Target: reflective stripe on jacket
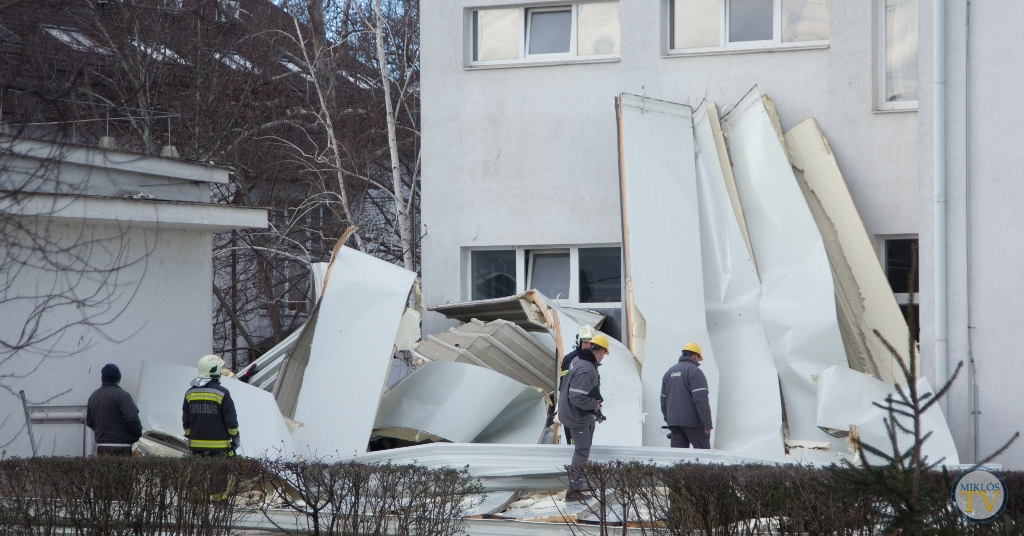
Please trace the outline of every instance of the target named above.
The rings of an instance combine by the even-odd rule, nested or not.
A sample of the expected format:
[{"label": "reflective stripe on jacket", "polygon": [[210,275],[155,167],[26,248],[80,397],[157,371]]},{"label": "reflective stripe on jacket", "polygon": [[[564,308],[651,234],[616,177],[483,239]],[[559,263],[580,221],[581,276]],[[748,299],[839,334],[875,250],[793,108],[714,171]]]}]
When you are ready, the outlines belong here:
[{"label": "reflective stripe on jacket", "polygon": [[709,401],[708,383],[697,362],[690,358],[681,356],[678,363],[669,369],[663,377],[661,396],[661,409],[667,426],[686,427],[701,427],[706,430],[712,429],[712,418]]},{"label": "reflective stripe on jacket", "polygon": [[[588,426],[595,421],[591,412],[597,408],[597,399],[590,394],[600,387],[600,378],[592,354],[586,350],[582,350],[578,356],[570,364],[568,373],[562,378],[560,389],[558,405],[558,418],[563,425],[570,428],[576,428]],[[585,359],[588,354],[591,359]]]},{"label": "reflective stripe on jacket", "polygon": [[186,436],[190,442],[190,449],[194,451],[212,451],[229,450],[231,446],[231,438],[238,435],[238,423],[235,407],[229,391],[216,380],[211,380],[207,383],[192,387],[186,393],[182,409],[182,421]]}]

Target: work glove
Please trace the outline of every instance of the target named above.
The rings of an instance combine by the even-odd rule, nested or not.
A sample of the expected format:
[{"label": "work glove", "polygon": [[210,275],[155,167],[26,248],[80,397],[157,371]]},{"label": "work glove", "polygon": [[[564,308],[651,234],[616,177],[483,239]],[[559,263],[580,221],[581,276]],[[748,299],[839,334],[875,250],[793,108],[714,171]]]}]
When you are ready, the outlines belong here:
[{"label": "work glove", "polygon": [[240,433],[238,433],[230,438],[230,443],[232,447],[232,450],[237,450],[240,448],[241,444]]}]

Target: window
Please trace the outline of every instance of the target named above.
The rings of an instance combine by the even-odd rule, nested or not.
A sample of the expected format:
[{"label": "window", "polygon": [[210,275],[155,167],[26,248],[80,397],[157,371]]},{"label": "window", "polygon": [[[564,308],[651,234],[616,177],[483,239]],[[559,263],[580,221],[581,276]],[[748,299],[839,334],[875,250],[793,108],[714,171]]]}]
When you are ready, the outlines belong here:
[{"label": "window", "polygon": [[479,250],[471,252],[471,276],[470,280],[472,301],[508,297],[517,293],[517,274],[516,263],[517,255],[515,250]]},{"label": "window", "polygon": [[620,246],[588,247],[562,247],[489,249],[470,251],[467,282],[469,299],[476,300],[500,298],[535,289],[566,307],[588,309],[606,315],[600,330],[615,338],[621,338],[622,304],[622,281],[621,250]]},{"label": "window", "polygon": [[279,59],[279,63],[290,71],[294,73],[300,74],[309,82],[313,82],[313,78],[301,67],[295,63],[287,59],[281,58],[283,59]]},{"label": "window", "polygon": [[[884,241],[884,265],[887,278],[899,304],[905,315],[909,314],[917,328],[914,339],[919,339],[920,328],[919,323],[919,286],[917,264],[916,259],[918,243],[918,238],[900,238],[898,239],[888,239]],[[909,304],[913,297],[913,305]]]},{"label": "window", "polygon": [[137,48],[148,55],[153,59],[160,62],[175,63],[182,65],[187,65],[187,62],[175,52],[163,45],[153,46],[148,45],[144,42],[132,39],[131,43]]},{"label": "window", "polygon": [[93,41],[77,30],[72,28],[63,28],[51,26],[44,26],[43,29],[46,33],[55,38],[64,44],[79,52],[94,52],[106,55],[110,54],[109,50],[99,46]]},{"label": "window", "polygon": [[619,18],[619,2],[597,2],[591,3],[529,8],[503,8],[472,10],[470,14],[469,49],[470,65],[527,64],[541,62],[558,62],[584,60],[616,59],[619,54],[620,37]]},{"label": "window", "polygon": [[215,57],[229,67],[236,70],[253,70],[253,65],[247,60],[236,52],[225,53],[213,52]]},{"label": "window", "polygon": [[234,19],[239,19],[240,9],[240,4],[238,0],[221,0],[218,4],[217,21],[226,21]]},{"label": "window", "polygon": [[667,0],[669,16],[668,33],[669,37],[668,50],[672,54],[717,53],[739,51],[750,51],[779,48],[803,48],[827,46],[829,37],[829,0]]},{"label": "window", "polygon": [[918,98],[918,72],[917,68],[918,48],[918,0],[877,0],[879,4],[879,28],[878,89],[878,110],[884,111],[907,110],[916,110]]}]

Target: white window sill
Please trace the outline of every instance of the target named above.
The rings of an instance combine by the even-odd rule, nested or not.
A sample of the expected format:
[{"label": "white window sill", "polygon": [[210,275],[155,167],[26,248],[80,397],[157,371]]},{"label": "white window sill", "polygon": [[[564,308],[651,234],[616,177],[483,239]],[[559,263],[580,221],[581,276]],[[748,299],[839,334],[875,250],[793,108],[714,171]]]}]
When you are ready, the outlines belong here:
[{"label": "white window sill", "polygon": [[829,47],[829,41],[808,41],[806,42],[782,43],[765,43],[742,45],[732,45],[724,47],[717,47],[671,50],[662,55],[663,58],[738,54],[800,50],[825,49]]},{"label": "white window sill", "polygon": [[884,114],[893,113],[914,112],[918,112],[918,101],[904,101],[895,106],[887,107],[883,108],[879,107],[872,111],[873,113]]},{"label": "white window sill", "polygon": [[465,70],[478,70],[545,66],[579,64],[608,63],[613,63],[621,61],[619,56],[612,57],[593,57],[571,58],[547,59],[532,59],[512,60],[490,63],[475,63],[463,66]]}]

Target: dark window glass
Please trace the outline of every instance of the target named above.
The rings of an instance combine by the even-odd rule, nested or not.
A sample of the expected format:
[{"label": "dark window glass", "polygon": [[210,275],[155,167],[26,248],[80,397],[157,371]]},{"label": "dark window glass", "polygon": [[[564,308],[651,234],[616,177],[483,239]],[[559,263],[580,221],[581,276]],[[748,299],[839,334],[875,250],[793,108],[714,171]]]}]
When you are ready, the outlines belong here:
[{"label": "dark window glass", "polygon": [[572,21],[572,10],[562,11],[531,11],[530,16],[530,31],[529,54],[567,53],[570,51],[570,44]]},{"label": "dark window glass", "polygon": [[620,248],[616,247],[607,247],[603,248],[579,248],[579,294],[581,303],[621,302],[621,271]]},{"label": "dark window glass", "polygon": [[551,298],[564,300],[569,298],[570,277],[570,262],[569,253],[534,253],[531,276],[529,280],[532,288]]},{"label": "dark window glass", "polygon": [[908,290],[908,286],[915,253],[918,243],[918,239],[894,239],[885,241],[885,271],[889,282],[894,293],[919,292],[918,273],[913,273],[914,285],[912,291]]},{"label": "dark window glass", "polygon": [[604,322],[600,325],[600,331],[613,338],[622,342],[624,333],[622,326],[622,308],[607,309],[601,308],[592,310],[606,315]]},{"label": "dark window glass", "polygon": [[472,286],[472,300],[478,300],[500,298],[514,295],[516,290],[516,254],[514,250],[484,250],[471,252]]},{"label": "dark window glass", "polygon": [[732,0],[729,4],[729,42],[773,40],[774,15],[774,0]]}]

